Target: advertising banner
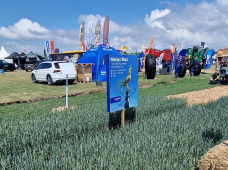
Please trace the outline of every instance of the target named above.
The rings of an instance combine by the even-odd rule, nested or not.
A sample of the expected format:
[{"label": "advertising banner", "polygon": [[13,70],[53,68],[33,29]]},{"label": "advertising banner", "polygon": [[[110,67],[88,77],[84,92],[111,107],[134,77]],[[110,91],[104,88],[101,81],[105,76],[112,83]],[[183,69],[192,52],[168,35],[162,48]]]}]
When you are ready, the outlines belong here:
[{"label": "advertising banner", "polygon": [[179,74],[181,65],[185,56],[185,55],[187,51],[188,50],[184,49],[180,51],[177,63],[176,67],[175,74]]},{"label": "advertising banner", "polygon": [[201,45],[204,49],[205,42],[201,42]]},{"label": "advertising banner", "polygon": [[101,20],[99,19],[96,24],[95,31],[95,46],[99,46],[100,42],[99,44],[100,39],[101,27]]},{"label": "advertising banner", "polygon": [[108,41],[109,27],[109,16],[107,16],[104,22],[103,33],[103,43],[104,45],[108,45]]},{"label": "advertising banner", "polygon": [[88,25],[87,32],[86,41],[86,45],[87,49],[91,49],[90,48],[92,45],[92,29],[91,25]]},{"label": "advertising banner", "polygon": [[139,56],[140,64],[141,68],[145,67],[144,66],[144,56],[142,52]]},{"label": "advertising banner", "polygon": [[107,107],[107,111],[109,112],[113,112],[124,109],[137,106],[138,96],[138,56],[136,55],[107,55]]},{"label": "advertising banner", "polygon": [[45,41],[45,44],[47,53],[50,53],[50,46],[49,41]]},{"label": "advertising banner", "polygon": [[121,51],[127,51],[127,47],[122,45],[121,46]]},{"label": "advertising banner", "polygon": [[79,35],[79,48],[81,48],[83,46],[84,42],[84,21],[83,21],[80,26]]},{"label": "advertising banner", "polygon": [[206,59],[205,69],[209,69],[211,65],[211,62],[214,50],[212,49],[208,51],[207,50]]},{"label": "advertising banner", "polygon": [[51,54],[53,54],[55,50],[54,47],[54,41],[50,41],[50,48]]},{"label": "advertising banner", "polygon": [[176,62],[177,52],[174,52],[171,57],[170,70],[170,72],[173,72]]}]

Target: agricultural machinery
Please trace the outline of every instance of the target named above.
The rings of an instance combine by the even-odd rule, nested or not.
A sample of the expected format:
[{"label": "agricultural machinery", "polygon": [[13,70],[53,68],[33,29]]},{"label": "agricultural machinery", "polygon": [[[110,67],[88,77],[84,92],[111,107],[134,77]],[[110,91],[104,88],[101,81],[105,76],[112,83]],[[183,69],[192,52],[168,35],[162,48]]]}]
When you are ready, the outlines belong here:
[{"label": "agricultural machinery", "polygon": [[186,56],[186,64],[187,68],[190,72],[191,77],[192,75],[196,76],[200,75],[201,71],[201,69],[203,69],[205,68],[206,60],[206,56],[207,52],[209,49],[208,47],[206,48],[201,47],[197,46],[194,45],[193,48],[188,48],[188,50],[185,56]]},{"label": "agricultural machinery", "polygon": [[[146,51],[145,66],[145,70],[147,75],[147,79],[152,79],[155,77],[156,71],[156,59],[160,59],[159,60],[162,66],[159,70],[160,74],[163,75],[169,74],[173,71],[176,64],[177,64],[176,62],[178,58],[178,56],[177,54],[173,56],[174,57],[176,57],[173,59],[174,63],[170,63],[172,62],[172,56],[174,54],[176,46],[172,49],[174,50],[166,49],[162,50],[152,49],[147,49]],[[184,77],[186,73],[186,66],[185,62],[182,62],[179,73],[178,72],[178,77]],[[185,56],[183,60],[185,61]]]}]

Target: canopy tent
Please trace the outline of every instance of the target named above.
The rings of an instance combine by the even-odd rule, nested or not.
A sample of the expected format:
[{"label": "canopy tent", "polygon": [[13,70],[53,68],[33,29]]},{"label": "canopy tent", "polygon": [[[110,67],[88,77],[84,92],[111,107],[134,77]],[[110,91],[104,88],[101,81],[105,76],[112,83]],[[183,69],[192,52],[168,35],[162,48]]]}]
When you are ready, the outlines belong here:
[{"label": "canopy tent", "polygon": [[0,60],[5,60],[10,63],[13,63],[13,60],[11,59],[4,59],[9,56],[9,54],[2,45],[0,53]]},{"label": "canopy tent", "polygon": [[26,58],[26,62],[31,61],[35,61],[33,62],[40,61],[43,59],[45,58],[43,56],[43,58],[39,56],[35,55],[28,55]]},{"label": "canopy tent", "polygon": [[14,52],[7,57],[4,58],[7,59],[13,59],[13,60],[17,57],[15,56],[19,56],[20,55],[16,52]]},{"label": "canopy tent", "polygon": [[42,55],[37,53],[29,52],[31,53],[26,54],[25,57],[29,56],[34,55],[38,56],[41,60],[46,58]]},{"label": "canopy tent", "polygon": [[80,59],[78,63],[78,64],[89,63],[94,63],[94,65],[92,67],[92,72],[93,82],[94,82],[98,80],[102,81],[106,81],[106,55],[109,54],[113,54],[120,55],[120,53],[118,51],[111,47],[101,44],[100,46],[96,48],[92,48],[85,53]]}]

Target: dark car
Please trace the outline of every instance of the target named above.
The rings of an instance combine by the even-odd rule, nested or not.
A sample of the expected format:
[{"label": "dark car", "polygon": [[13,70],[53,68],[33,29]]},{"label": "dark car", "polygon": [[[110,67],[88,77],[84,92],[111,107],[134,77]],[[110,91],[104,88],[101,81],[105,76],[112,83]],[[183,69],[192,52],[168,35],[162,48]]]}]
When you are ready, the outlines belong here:
[{"label": "dark car", "polygon": [[35,62],[30,61],[26,61],[24,65],[26,71],[31,70],[32,71],[33,70],[35,66]]},{"label": "dark car", "polygon": [[8,70],[13,71],[15,70],[14,64],[12,63],[8,63],[8,62],[4,60],[0,60],[0,69],[3,69],[4,71]]}]

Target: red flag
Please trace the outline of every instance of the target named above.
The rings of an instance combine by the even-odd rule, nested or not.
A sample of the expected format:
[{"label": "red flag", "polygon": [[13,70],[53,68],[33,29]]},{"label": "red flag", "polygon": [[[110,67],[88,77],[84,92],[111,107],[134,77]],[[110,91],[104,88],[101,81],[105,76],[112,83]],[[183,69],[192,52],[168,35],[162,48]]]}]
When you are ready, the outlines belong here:
[{"label": "red flag", "polygon": [[103,33],[103,43],[104,45],[108,45],[108,41],[109,27],[109,16],[107,16],[104,22]]},{"label": "red flag", "polygon": [[26,50],[24,48],[24,52],[26,55]]},{"label": "red flag", "polygon": [[51,54],[54,53],[55,49],[54,51],[54,41],[50,41],[50,48]]},{"label": "red flag", "polygon": [[85,45],[85,43],[83,43],[83,51],[85,51],[86,50]]}]

